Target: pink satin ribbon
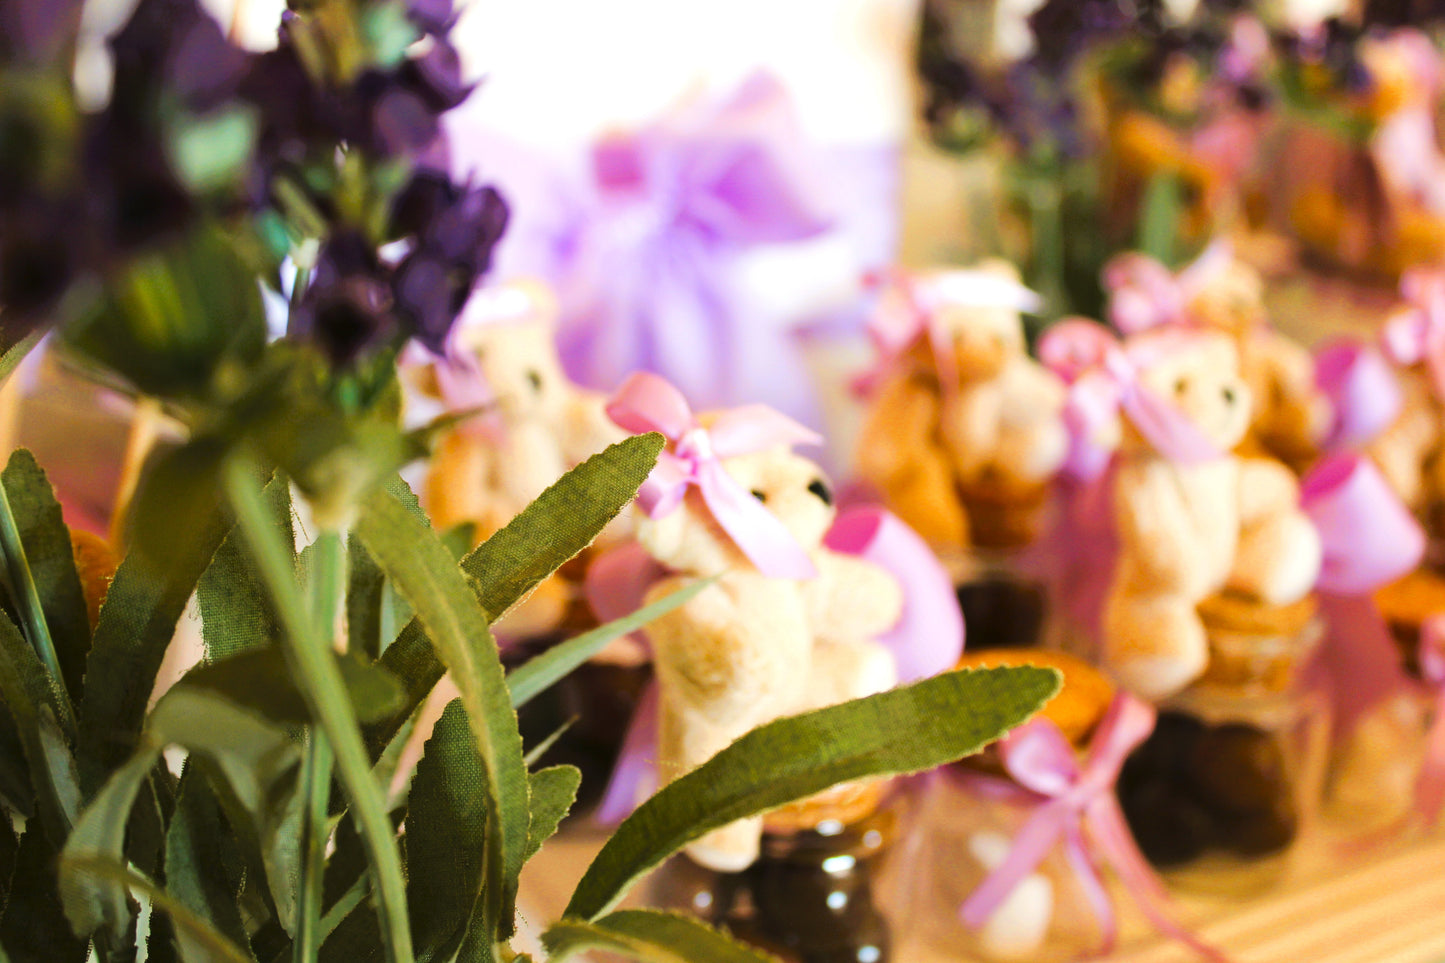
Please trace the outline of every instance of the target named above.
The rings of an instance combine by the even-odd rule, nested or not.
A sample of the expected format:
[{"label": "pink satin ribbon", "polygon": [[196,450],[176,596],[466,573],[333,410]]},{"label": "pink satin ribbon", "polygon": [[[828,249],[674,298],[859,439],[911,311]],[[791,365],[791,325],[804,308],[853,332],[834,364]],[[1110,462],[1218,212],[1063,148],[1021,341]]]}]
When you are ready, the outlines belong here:
[{"label": "pink satin ribbon", "polygon": [[715,520],[760,572],[771,577],[805,579],[816,576],[814,564],[783,523],[737,482],[722,465],[723,459],[782,445],[822,444],[820,435],[763,405],[749,405],[722,412],[707,428],[698,423],[681,392],[659,376],[645,372],[631,374],[607,405],[607,413],[621,428],[636,433],[658,431],[671,443],[638,493],[637,502],[650,517],[663,517],[678,508],[689,487],[696,487]]},{"label": "pink satin ribbon", "polygon": [[1333,407],[1332,426],[1324,442],[1325,449],[1354,448],[1368,444],[1394,423],[1403,408],[1404,398],[1395,372],[1378,347],[1353,338],[1340,338],[1320,347],[1315,356],[1315,384],[1328,399]]},{"label": "pink satin ribbon", "polygon": [[1419,652],[1419,662],[1423,680],[1434,699],[1432,721],[1426,737],[1425,752],[1415,790],[1415,809],[1427,826],[1434,826],[1445,803],[1445,613],[1428,618],[1422,625]]},{"label": "pink satin ribbon", "polygon": [[1424,364],[1437,397],[1445,399],[1445,271],[1418,268],[1405,272],[1400,281],[1401,294],[1407,304],[1386,321],[1381,334],[1381,348],[1389,359],[1404,368]]},{"label": "pink satin ribbon", "polygon": [[1142,385],[1140,375],[1161,352],[1189,350],[1190,335],[1165,333],[1123,343],[1101,326],[1084,319],[1069,319],[1052,326],[1040,340],[1038,352],[1042,362],[1071,384],[1063,415],[1070,432],[1071,449],[1064,468],[1069,475],[1086,481],[1099,476],[1108,465],[1111,453],[1100,449],[1096,437],[1106,421],[1122,413],[1159,454],[1176,463],[1193,464],[1217,458],[1223,454],[1182,411]]},{"label": "pink satin ribbon", "polygon": [[1042,298],[1023,284],[990,271],[979,269],[961,269],[928,273],[917,273],[894,268],[866,276],[865,285],[880,289],[879,303],[868,324],[868,331],[879,353],[878,363],[854,383],[861,394],[869,394],[895,360],[917,340],[926,337],[931,344],[941,383],[945,391],[953,390],[958,382],[952,330],[938,322],[939,313],[948,308],[973,309],[1006,309],[1026,313],[1037,313],[1043,306]]},{"label": "pink satin ribbon", "polygon": [[1014,838],[1010,852],[960,907],[960,919],[973,930],[982,928],[1010,894],[1061,843],[1100,925],[1104,954],[1117,943],[1118,924],[1112,900],[1100,875],[1100,862],[1108,864],[1154,928],[1189,947],[1205,958],[1220,963],[1227,958],[1174,921],[1166,910],[1167,893],[1133,840],[1114,792],[1118,774],[1129,753],[1152,733],[1156,715],[1153,707],[1124,692],[1119,693],[1093,736],[1089,752],[1082,766],[1067,739],[1051,721],[1037,717],[1004,738],[999,744],[1004,767],[1028,798],[1037,800],[1037,807]]},{"label": "pink satin ribbon", "polygon": [[1112,258],[1103,270],[1102,282],[1110,297],[1108,312],[1110,321],[1123,333],[1131,334],[1161,326],[1186,326],[1194,323],[1189,313],[1189,304],[1233,259],[1232,247],[1226,238],[1211,243],[1195,261],[1176,273],[1148,255],[1136,252],[1125,253]]}]

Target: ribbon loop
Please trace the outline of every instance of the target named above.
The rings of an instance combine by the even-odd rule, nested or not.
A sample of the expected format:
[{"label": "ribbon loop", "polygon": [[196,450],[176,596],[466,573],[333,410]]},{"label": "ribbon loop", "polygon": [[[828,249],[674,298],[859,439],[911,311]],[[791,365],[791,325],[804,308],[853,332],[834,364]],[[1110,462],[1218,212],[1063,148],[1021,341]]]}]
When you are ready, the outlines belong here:
[{"label": "ribbon loop", "polygon": [[1137,252],[1124,253],[1111,259],[1103,270],[1102,282],[1110,297],[1109,320],[1122,332],[1128,335],[1163,326],[1187,326],[1193,323],[1190,313],[1190,303],[1232,262],[1233,256],[1232,246],[1227,239],[1218,239],[1213,242],[1190,264],[1175,274],[1152,256]]},{"label": "ribbon loop", "polygon": [[1381,333],[1381,349],[1390,360],[1404,368],[1424,364],[1437,398],[1445,398],[1445,270],[1416,268],[1405,272],[1401,279],[1400,292],[1406,304],[1386,321]]},{"label": "ribbon loop", "polygon": [[664,517],[680,506],[689,487],[697,487],[711,515],[760,572],[771,577],[804,579],[816,576],[814,564],[783,523],[729,475],[720,460],[781,445],[822,442],[817,434],[765,406],[749,406],[720,415],[716,433],[698,422],[680,391],[660,376],[636,372],[625,381],[605,410],[618,425],[635,433],[658,431],[672,443],[638,492],[638,503],[650,517]]}]

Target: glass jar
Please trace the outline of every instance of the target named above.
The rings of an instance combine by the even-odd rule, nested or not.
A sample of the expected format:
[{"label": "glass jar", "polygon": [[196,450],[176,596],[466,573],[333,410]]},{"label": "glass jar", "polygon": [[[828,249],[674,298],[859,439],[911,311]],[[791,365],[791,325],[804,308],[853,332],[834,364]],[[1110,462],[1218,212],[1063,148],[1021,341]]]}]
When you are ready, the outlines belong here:
[{"label": "glass jar", "polygon": [[1005,857],[1022,827],[1038,807],[1038,797],[1028,797],[1004,776],[984,773],[959,763],[940,770],[924,784],[918,803],[918,812],[892,865],[895,870],[887,885],[894,917],[908,923],[897,932],[899,960],[1026,961],[1037,963],[1072,960],[1101,950],[1103,935],[1072,865],[1059,844],[1010,894],[977,932],[964,924],[960,916],[961,906]]},{"label": "glass jar", "polygon": [[[1311,616],[1288,632],[1263,632],[1260,624],[1206,622],[1211,649],[1210,667],[1198,683],[1161,705],[1154,733],[1126,761],[1117,784],[1122,809],[1143,854],[1173,885],[1221,895],[1250,895],[1280,883],[1289,872],[1296,843],[1318,813],[1328,755],[1329,711],[1325,695],[1303,684],[1300,675],[1320,636],[1319,620]],[[1259,621],[1283,620],[1277,609]]]},{"label": "glass jar", "polygon": [[1047,582],[1037,563],[1037,552],[1027,546],[1003,549],[972,548],[951,563],[955,587],[967,630],[967,645],[970,650],[1005,648],[1031,648],[1042,644],[1049,610]]},{"label": "glass jar", "polygon": [[779,957],[786,963],[879,963],[907,959],[892,952],[892,933],[875,896],[879,875],[898,835],[904,805],[896,795],[866,817],[847,823],[831,818],[819,820],[809,829],[789,830],[774,824],[764,832],[760,856],[751,867],[739,873],[722,873],[700,866],[683,853],[673,857],[650,877],[650,904],[691,914]]}]

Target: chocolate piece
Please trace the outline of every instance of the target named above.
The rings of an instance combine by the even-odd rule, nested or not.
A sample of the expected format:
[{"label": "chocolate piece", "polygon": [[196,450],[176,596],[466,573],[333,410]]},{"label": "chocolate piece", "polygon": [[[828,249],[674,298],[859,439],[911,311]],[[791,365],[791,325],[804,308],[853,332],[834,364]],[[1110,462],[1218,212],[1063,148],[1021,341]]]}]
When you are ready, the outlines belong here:
[{"label": "chocolate piece", "polygon": [[1209,731],[1197,742],[1190,756],[1190,771],[1197,786],[1212,808],[1230,810],[1242,814],[1267,813],[1279,807],[1281,800],[1288,800],[1291,792],[1285,760],[1279,743],[1263,730],[1240,723],[1227,723]]},{"label": "chocolate piece", "polygon": [[1127,764],[1119,782],[1119,798],[1127,822],[1143,854],[1155,867],[1166,868],[1184,865],[1202,856],[1214,842],[1216,834],[1215,822],[1211,815],[1166,775],[1158,772],[1146,772],[1136,767],[1132,774]]},{"label": "chocolate piece", "polygon": [[971,651],[996,648],[1025,648],[1037,646],[1041,639],[1046,607],[1045,593],[1041,585],[1002,576],[984,575],[980,579],[957,586],[957,596],[968,627],[968,646]]}]

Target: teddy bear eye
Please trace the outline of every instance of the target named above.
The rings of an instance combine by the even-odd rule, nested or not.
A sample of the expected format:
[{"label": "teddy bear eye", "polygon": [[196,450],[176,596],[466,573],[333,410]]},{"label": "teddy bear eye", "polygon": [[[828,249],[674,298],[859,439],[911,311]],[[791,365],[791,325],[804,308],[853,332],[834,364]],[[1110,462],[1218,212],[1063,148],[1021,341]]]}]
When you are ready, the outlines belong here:
[{"label": "teddy bear eye", "polygon": [[535,391],[540,391],[542,384],[542,377],[536,370],[528,370],[526,373],[526,378],[531,387]]},{"label": "teddy bear eye", "polygon": [[1222,394],[1225,402],[1232,405],[1236,399],[1236,393],[1233,388],[1226,387],[1222,389]]},{"label": "teddy bear eye", "polygon": [[1188,386],[1187,379],[1181,378],[1174,383],[1174,393],[1178,396],[1182,396],[1186,391]]},{"label": "teddy bear eye", "polygon": [[749,493],[760,502],[766,503],[766,494],[762,490],[754,489]]},{"label": "teddy bear eye", "polygon": [[818,498],[826,505],[832,505],[833,501],[833,496],[831,491],[827,484],[821,479],[814,479],[809,485],[807,490]]}]

